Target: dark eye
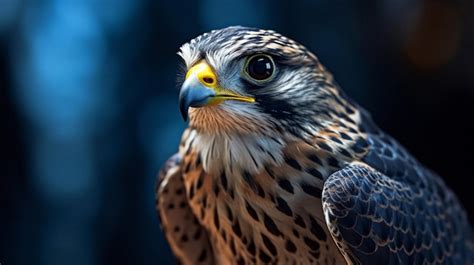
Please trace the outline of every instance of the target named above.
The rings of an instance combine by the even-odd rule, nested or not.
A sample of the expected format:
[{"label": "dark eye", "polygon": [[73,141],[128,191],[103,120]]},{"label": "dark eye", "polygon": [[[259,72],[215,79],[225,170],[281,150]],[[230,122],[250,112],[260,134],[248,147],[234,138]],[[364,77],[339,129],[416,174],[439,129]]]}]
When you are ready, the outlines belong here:
[{"label": "dark eye", "polygon": [[267,55],[261,54],[250,57],[248,61],[245,69],[247,73],[251,78],[256,80],[259,81],[263,81],[269,79],[273,75],[275,68],[274,63],[271,57]]}]

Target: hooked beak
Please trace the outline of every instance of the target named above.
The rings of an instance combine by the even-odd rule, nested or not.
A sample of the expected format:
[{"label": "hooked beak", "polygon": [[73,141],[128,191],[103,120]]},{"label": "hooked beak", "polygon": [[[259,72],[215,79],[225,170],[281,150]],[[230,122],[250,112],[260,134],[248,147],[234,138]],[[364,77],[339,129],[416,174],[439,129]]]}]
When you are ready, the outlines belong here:
[{"label": "hooked beak", "polygon": [[217,83],[217,78],[211,67],[203,60],[189,69],[186,75],[185,81],[180,89],[179,98],[179,103],[180,111],[185,121],[187,120],[189,107],[197,108],[219,104],[226,100],[236,100],[250,103],[255,102],[255,98],[240,95],[227,89],[221,88]]}]

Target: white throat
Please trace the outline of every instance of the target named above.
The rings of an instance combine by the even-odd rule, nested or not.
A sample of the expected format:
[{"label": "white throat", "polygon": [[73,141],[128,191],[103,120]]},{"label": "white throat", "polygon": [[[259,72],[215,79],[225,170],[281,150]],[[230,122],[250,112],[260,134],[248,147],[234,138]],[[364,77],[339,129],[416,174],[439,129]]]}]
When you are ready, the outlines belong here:
[{"label": "white throat", "polygon": [[268,164],[279,164],[283,162],[283,150],[284,145],[282,139],[275,137],[263,135],[225,135],[227,134],[218,135],[202,133],[198,133],[194,129],[190,134],[185,144],[185,151],[190,147],[201,155],[202,164],[205,171],[212,174],[220,174],[224,168],[232,172],[244,168],[251,173],[258,173]]}]

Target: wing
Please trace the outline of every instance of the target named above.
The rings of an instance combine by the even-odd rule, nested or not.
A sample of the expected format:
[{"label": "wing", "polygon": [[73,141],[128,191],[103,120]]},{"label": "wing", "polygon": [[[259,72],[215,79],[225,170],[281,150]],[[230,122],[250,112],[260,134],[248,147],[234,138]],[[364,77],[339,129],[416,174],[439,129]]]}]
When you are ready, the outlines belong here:
[{"label": "wing", "polygon": [[326,181],[324,185],[322,198],[324,215],[331,234],[336,243],[348,262],[355,264],[473,264],[467,259],[466,235],[471,232],[465,215],[455,197],[444,185],[440,180],[434,179],[421,185],[416,185],[389,177],[366,164],[355,162],[332,174]]},{"label": "wing", "polygon": [[180,262],[185,265],[196,264],[214,264],[212,248],[211,249],[207,232],[199,223],[190,209],[183,182],[181,171],[181,155],[175,154],[165,163],[158,176],[158,182],[156,190],[156,209],[160,218],[162,228],[173,252]]}]

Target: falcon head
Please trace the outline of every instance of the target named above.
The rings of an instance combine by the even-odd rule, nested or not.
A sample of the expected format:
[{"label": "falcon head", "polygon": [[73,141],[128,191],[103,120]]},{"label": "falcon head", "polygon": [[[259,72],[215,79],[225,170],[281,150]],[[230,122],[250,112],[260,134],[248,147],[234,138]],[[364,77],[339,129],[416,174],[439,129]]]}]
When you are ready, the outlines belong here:
[{"label": "falcon head", "polygon": [[230,134],[235,133],[243,135],[261,133],[269,135],[281,132],[301,137],[318,129],[318,127],[331,122],[344,108],[340,93],[331,76],[312,53],[300,44],[273,31],[238,26],[213,31],[204,34],[183,45],[178,53],[183,59],[186,65],[179,96],[180,109],[185,121],[189,115],[190,126],[202,132],[213,134]]}]

